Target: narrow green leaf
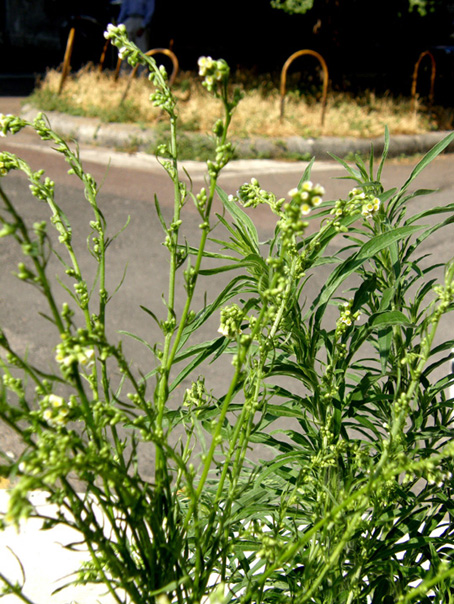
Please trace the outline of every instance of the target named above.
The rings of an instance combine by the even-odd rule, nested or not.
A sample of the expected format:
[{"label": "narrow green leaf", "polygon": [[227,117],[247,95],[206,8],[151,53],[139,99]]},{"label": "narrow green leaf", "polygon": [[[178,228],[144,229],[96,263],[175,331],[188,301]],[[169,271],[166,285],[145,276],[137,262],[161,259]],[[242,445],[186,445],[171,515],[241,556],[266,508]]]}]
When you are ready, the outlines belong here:
[{"label": "narrow green leaf", "polygon": [[343,166],[350,175],[350,177],[342,177],[345,178],[351,178],[361,184],[361,175],[359,171],[352,168],[349,164],[339,157],[333,153],[328,153],[330,156]]},{"label": "narrow green leaf", "polygon": [[365,183],[369,181],[369,175],[366,167],[363,160],[360,155],[356,154],[355,156],[356,164],[362,177],[363,182]]},{"label": "narrow green leaf", "polygon": [[[204,257],[207,258],[226,260],[233,261],[238,261],[238,257],[204,250]],[[180,251],[187,250],[189,254],[193,255],[197,255],[199,250],[196,247],[183,245],[179,245],[178,248]],[[207,239],[212,242],[217,243],[223,247],[229,244],[222,240],[215,239],[209,238]]]},{"label": "narrow green leaf", "polygon": [[[195,368],[199,366],[200,364],[221,347],[226,348],[230,341],[222,336],[207,343],[200,345],[201,351],[177,376],[169,387],[169,392],[172,392],[187,376],[193,372]],[[181,360],[182,355],[179,355]]]},{"label": "narrow green leaf", "polygon": [[109,302],[120,289],[123,284],[126,277],[127,272],[128,264],[126,264],[124,269],[122,277],[119,282],[114,291],[113,294],[108,297],[107,302]]},{"label": "narrow green leaf", "polygon": [[402,312],[398,311],[386,311],[372,316],[369,322],[372,327],[381,329],[390,326],[398,325],[402,325],[408,327],[415,327]]},{"label": "narrow green leaf", "polygon": [[127,219],[123,227],[122,226],[116,234],[111,237],[107,239],[106,244],[106,248],[122,233],[123,233],[128,226],[130,222],[130,215],[128,215]]},{"label": "narrow green leaf", "polygon": [[418,226],[406,226],[395,229],[392,231],[381,234],[366,242],[358,252],[349,258],[336,268],[330,276],[318,297],[313,303],[312,308],[315,308],[318,304],[320,307],[320,312],[323,312],[323,308],[340,285],[367,260],[372,258],[382,250],[388,247],[394,243],[411,235],[426,227],[420,225]]},{"label": "narrow green leaf", "polygon": [[312,157],[305,170],[298,184],[299,187],[306,181],[310,180],[311,172],[315,159],[315,157]]},{"label": "narrow green leaf", "polygon": [[234,202],[230,200],[228,196],[220,187],[216,187],[217,192],[222,202],[232,217],[236,219],[241,226],[245,229],[252,238],[252,241],[257,252],[258,250],[258,234],[254,223],[248,215]]},{"label": "narrow green leaf", "polygon": [[214,268],[208,269],[203,269],[199,271],[199,275],[208,276],[230,271],[233,270],[237,270],[241,268],[246,268],[246,264],[243,260],[242,262],[238,261],[238,263],[218,266]]},{"label": "narrow green leaf", "polygon": [[386,311],[389,307],[392,300],[395,294],[395,289],[391,287],[386,289],[382,292],[379,309],[380,312]]},{"label": "narrow green leaf", "polygon": [[383,249],[388,247],[394,243],[403,239],[427,227],[426,225],[419,225],[415,226],[404,226],[379,235],[365,243],[358,254],[358,260],[364,260],[369,259]]},{"label": "narrow green leaf", "polygon": [[165,234],[168,230],[167,225],[162,214],[158,198],[156,194],[155,194],[154,198],[155,206],[158,218],[163,228]]},{"label": "narrow green leaf", "polygon": [[137,335],[125,330],[118,330],[117,333],[128,336],[129,337],[139,342],[145,346],[148,350],[154,354],[155,354],[155,352],[150,344],[144,339]]},{"label": "narrow green leaf", "polygon": [[392,335],[393,337],[392,327],[388,326],[389,327],[384,327],[378,330],[378,345],[382,372],[385,373],[387,367],[392,344]]},{"label": "narrow green leaf", "polygon": [[381,181],[381,176],[385,161],[387,157],[389,149],[390,138],[389,135],[389,130],[387,126],[385,126],[385,132],[384,136],[385,140],[384,143],[384,147],[382,155],[378,169],[376,179],[377,177],[377,181]]},{"label": "narrow green leaf", "polygon": [[411,173],[409,177],[403,186],[401,190],[405,191],[414,179],[421,173],[423,169],[433,161],[439,154],[443,152],[446,147],[454,140],[454,131],[448,135],[441,141],[434,146],[421,160],[416,166]]},{"label": "narrow green leaf", "polygon": [[160,322],[155,313],[148,308],[142,305],[140,305],[140,308],[145,312],[150,315],[157,324],[159,326],[160,326]]}]

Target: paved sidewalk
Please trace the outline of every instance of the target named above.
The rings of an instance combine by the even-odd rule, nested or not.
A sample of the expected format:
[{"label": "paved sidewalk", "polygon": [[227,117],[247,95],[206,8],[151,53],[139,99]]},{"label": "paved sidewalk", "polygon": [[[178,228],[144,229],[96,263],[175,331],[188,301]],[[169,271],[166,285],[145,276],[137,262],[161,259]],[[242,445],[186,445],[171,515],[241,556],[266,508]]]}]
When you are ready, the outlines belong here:
[{"label": "paved sidewalk", "polygon": [[[290,155],[309,158],[328,159],[330,153],[343,157],[356,153],[368,155],[373,144],[375,154],[380,155],[383,149],[384,141],[383,137],[371,139],[361,139],[350,137],[340,138],[332,137],[306,138],[294,136],[285,138],[257,138],[239,139],[235,141],[236,153],[239,159],[261,158],[276,159]],[[157,132],[151,128],[143,128],[134,124],[107,124],[96,118],[75,117],[52,111],[46,113],[53,128],[64,136],[72,138],[81,143],[121,149],[135,148],[143,152],[157,141]],[[425,153],[446,136],[451,131],[441,131],[412,135],[396,135],[391,137],[388,157],[395,157]],[[30,121],[37,115],[38,110],[29,105],[22,105],[25,99],[20,97],[0,97],[0,113],[9,113],[20,114]],[[447,152],[454,152],[454,142],[447,148]],[[190,137],[191,133],[185,135]]]},{"label": "paved sidewalk", "polygon": [[[71,580],[72,573],[76,572],[82,563],[89,560],[89,554],[78,544],[75,551],[66,550],[63,545],[80,542],[81,538],[77,532],[67,527],[60,525],[50,530],[40,531],[41,521],[37,519],[30,519],[21,523],[19,533],[14,526],[7,527],[4,531],[0,531],[0,572],[6,576],[10,582],[24,584],[24,594],[35,604],[113,604],[114,600],[110,594],[106,594],[106,587],[93,585],[85,586],[73,586],[53,594],[56,589],[60,588]],[[51,516],[55,515],[56,507],[48,504],[43,492],[35,492],[30,495],[31,502],[38,507],[41,513]],[[8,491],[0,489],[0,513],[6,512],[8,504]],[[8,595],[1,599],[2,604],[18,604],[22,601],[17,595]],[[0,580],[0,591],[3,584]]]}]

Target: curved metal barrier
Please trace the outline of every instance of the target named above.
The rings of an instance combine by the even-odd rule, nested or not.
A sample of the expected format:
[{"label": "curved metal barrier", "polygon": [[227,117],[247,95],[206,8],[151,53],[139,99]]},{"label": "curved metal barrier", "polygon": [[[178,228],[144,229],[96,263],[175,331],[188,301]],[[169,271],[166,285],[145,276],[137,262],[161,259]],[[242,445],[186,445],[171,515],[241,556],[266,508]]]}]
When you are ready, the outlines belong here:
[{"label": "curved metal barrier", "polygon": [[416,63],[414,68],[412,80],[411,97],[411,111],[416,114],[416,95],[417,81],[420,64],[422,60],[425,56],[429,56],[431,60],[431,73],[430,84],[429,101],[429,105],[432,105],[434,98],[434,87],[436,72],[436,63],[435,59],[433,55],[430,51],[423,51],[420,55]]},{"label": "curved metal barrier", "polygon": [[61,76],[57,95],[58,94],[59,96],[63,88],[64,83],[70,71],[70,62],[74,44],[75,30],[73,26],[69,32],[65,53],[64,58]]},{"label": "curved metal barrier", "polygon": [[99,72],[102,72],[106,58],[108,49],[110,44],[110,39],[107,39],[104,44],[104,45],[100,59],[99,66],[98,68]]},{"label": "curved metal barrier", "polygon": [[322,108],[321,121],[321,125],[323,126],[325,117],[327,97],[328,85],[329,78],[327,65],[323,57],[316,51],[305,49],[306,50],[301,50],[294,53],[288,58],[283,67],[281,72],[280,87],[281,104],[280,113],[281,121],[284,115],[284,108],[286,88],[286,77],[289,66],[295,59],[303,55],[308,55],[316,57],[321,65],[323,72]]}]

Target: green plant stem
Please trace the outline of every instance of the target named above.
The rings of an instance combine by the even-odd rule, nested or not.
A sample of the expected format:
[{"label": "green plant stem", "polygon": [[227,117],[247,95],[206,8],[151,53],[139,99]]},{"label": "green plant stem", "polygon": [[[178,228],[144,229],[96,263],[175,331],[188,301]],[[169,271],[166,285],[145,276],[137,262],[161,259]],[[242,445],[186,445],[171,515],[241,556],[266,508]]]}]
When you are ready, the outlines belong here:
[{"label": "green plant stem", "polygon": [[[223,469],[218,485],[215,501],[216,504],[219,500],[223,489],[229,465],[230,458],[237,445],[238,438],[241,432],[241,442],[238,449],[241,451],[246,435],[242,430],[244,420],[247,414],[245,405],[236,426],[230,442],[229,451],[224,464]],[[280,325],[285,310],[288,304],[290,293],[294,285],[293,280],[296,264],[296,259],[292,264],[290,274],[280,305],[269,334],[267,340],[270,344],[274,338]],[[252,400],[249,404],[253,405],[258,401],[258,397],[260,385],[263,378],[263,371],[267,356],[268,346],[261,355],[261,362],[256,379],[255,391]],[[267,306],[264,302],[256,325],[251,336],[251,342],[256,337],[263,325],[261,325],[266,313]],[[277,276],[275,276],[269,289],[273,288],[277,280]]]},{"label": "green plant stem", "polygon": [[[230,384],[229,389],[224,399],[214,433],[213,432],[210,448],[205,460],[204,465],[197,489],[186,516],[184,523],[184,530],[187,530],[190,518],[203,490],[211,465],[221,432],[223,423],[234,395],[236,391],[237,385],[242,375],[243,367],[250,344],[257,335],[267,310],[267,305],[263,304],[260,313],[253,330],[249,344],[240,346],[237,357],[235,372]],[[218,494],[223,487],[227,473],[224,470],[219,482],[218,490]],[[242,423],[239,422],[235,432],[237,439]],[[229,465],[226,463],[223,470]]]},{"label": "green plant stem", "polygon": [[[428,359],[432,345],[442,313],[436,309],[431,321],[432,328],[427,335],[424,343],[416,370],[412,377],[408,388],[405,394],[406,399],[409,405],[419,383],[419,377]],[[389,458],[391,451],[391,445],[402,432],[407,414],[406,408],[394,418],[391,429],[389,441],[389,446],[385,447],[374,471],[374,475],[378,476],[381,472]]]},{"label": "green plant stem", "polygon": [[[37,258],[33,256],[32,261],[38,274],[39,281],[43,289],[43,293],[48,301],[51,310],[52,316],[61,335],[64,331],[64,326],[57,308],[44,270]],[[14,218],[22,235],[23,239],[27,244],[32,245],[32,242],[28,234],[28,230],[20,216],[18,215],[8,197],[0,186],[0,194],[8,210]]]},{"label": "green plant stem", "polygon": [[[209,232],[209,226],[211,211],[216,189],[218,173],[216,175],[210,174],[210,184],[205,213],[203,217],[206,226],[202,229],[202,233],[194,268],[194,278],[193,285],[188,293],[185,305],[182,314],[180,322],[168,360],[169,366],[171,366],[177,353],[181,339],[191,307],[193,297],[204,254]],[[228,129],[231,119],[231,115],[228,109],[228,104],[224,99],[225,114],[223,132],[219,145],[224,145],[226,141]]]},{"label": "green plant stem", "polygon": [[[161,366],[161,373],[158,390],[158,404],[157,429],[162,432],[162,424],[165,406],[168,394],[170,370],[181,341],[182,334],[187,322],[198,277],[203,258],[209,231],[209,224],[212,205],[216,189],[217,179],[217,171],[216,174],[210,174],[210,184],[204,219],[204,227],[202,231],[198,252],[195,264],[193,281],[188,289],[186,301],[181,316],[179,326],[175,335],[171,332],[166,335]],[[178,178],[178,166],[176,158],[176,120],[171,120],[171,146],[173,158],[174,180],[174,224],[179,222],[181,208],[181,193]],[[176,257],[178,228],[175,234],[174,244],[172,248],[169,283],[168,322],[174,319],[174,305],[176,270]],[[221,144],[225,143],[229,124],[232,116],[227,109],[227,104],[225,100],[226,113]],[[156,467],[160,466],[163,461],[157,461]],[[159,459],[161,455],[158,448],[157,452]]]},{"label": "green plant stem", "polygon": [[[157,389],[157,405],[156,430],[161,437],[164,412],[165,406],[168,398],[169,380],[170,369],[172,364],[169,360],[173,333],[169,328],[165,336],[160,373],[160,377]],[[176,116],[172,116],[170,121],[171,131],[170,141],[171,146],[174,190],[174,203],[173,224],[177,225],[180,219],[181,205],[181,193],[178,175],[176,128]],[[170,257],[170,264],[167,308],[168,306],[167,319],[167,324],[174,320],[175,314],[175,294],[176,278],[178,237],[179,227],[175,227],[174,232],[170,235],[172,239],[172,247]],[[161,448],[157,446],[155,463],[156,471],[156,480],[157,484],[161,485],[165,469],[165,460]]]},{"label": "green plant stem", "polygon": [[0,580],[6,585],[9,590],[9,593],[14,595],[27,604],[36,604],[26,596],[22,591],[22,589],[18,589],[18,587],[10,582],[8,578],[2,573],[0,571]]},{"label": "green plant stem", "polygon": [[404,604],[411,601],[420,596],[424,595],[433,587],[442,581],[454,577],[454,568],[449,568],[441,572],[438,572],[435,576],[430,579],[425,580],[406,594],[402,598],[398,600],[399,604]]},{"label": "green plant stem", "polygon": [[301,604],[309,599],[319,586],[328,572],[337,561],[344,548],[350,539],[355,529],[358,522],[361,518],[357,512],[354,519],[349,518],[348,524],[343,534],[337,545],[322,569],[320,569],[310,586],[310,587],[305,594],[301,596]]}]

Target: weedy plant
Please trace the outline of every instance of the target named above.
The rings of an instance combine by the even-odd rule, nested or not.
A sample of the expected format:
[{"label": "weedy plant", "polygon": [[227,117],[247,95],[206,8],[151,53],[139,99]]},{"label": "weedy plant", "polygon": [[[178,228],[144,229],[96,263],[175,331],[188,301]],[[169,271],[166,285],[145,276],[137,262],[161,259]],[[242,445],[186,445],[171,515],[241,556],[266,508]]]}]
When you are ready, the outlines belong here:
[{"label": "weedy plant", "polygon": [[[438,282],[419,245],[453,222],[454,203],[406,217],[406,204],[426,191],[408,192],[415,178],[454,138],[452,134],[426,154],[400,189],[384,190],[380,181],[388,144],[379,163],[343,165],[356,186],[344,200],[323,201],[324,189],[310,182],[312,161],[286,200],[262,189],[256,179],[240,186],[236,196],[228,196],[217,186],[218,175],[234,153],[226,132],[241,95],[228,96],[228,64],[203,57],[198,62],[205,86],[223,106],[223,118],[214,124],[215,155],[207,164],[206,186],[197,192],[181,179],[176,145],[177,109],[165,72],[127,40],[123,26],[109,26],[107,35],[127,61],[147,66],[156,89],[150,100],[168,114],[170,125],[169,142],[158,151],[174,190],[173,219],[166,221],[156,201],[170,265],[164,317],[158,309],[145,309],[163,333],[161,342],[142,342],[157,360],[146,376],[135,375],[121,348],[107,339],[106,256],[111,239],[97,201],[98,185],[82,166],[78,156],[39,116],[32,124],[13,116],[1,116],[3,135],[31,127],[65,157],[75,178],[81,179],[92,214],[89,250],[97,269],[95,285],[88,283],[73,248],[71,226],[55,198],[53,182],[14,154],[0,154],[1,176],[18,169],[27,175],[33,197],[50,208],[50,227],[57,230],[59,242],[53,245],[45,221],[29,225],[2,189],[1,237],[24,253],[16,277],[43,293],[56,334],[54,372],[36,365],[32,357],[17,353],[2,331],[0,418],[22,442],[22,453],[13,460],[2,451],[1,474],[13,484],[3,525],[41,516],[28,497],[33,490],[43,490],[58,510],[56,517],[43,517],[44,529],[64,524],[78,531],[91,559],[74,575],[76,583],[104,583],[113,600],[119,603],[331,603],[452,602],[454,598],[452,471],[453,463],[451,377],[447,371],[453,340],[435,344],[435,334],[443,316],[454,308],[454,262],[446,264],[442,282]],[[231,382],[225,393],[217,397],[199,371],[202,362],[231,355]],[[194,295],[201,275],[235,272],[229,283],[201,308],[194,308]],[[263,244],[246,209],[265,203],[277,217],[274,236]],[[66,288],[67,301],[59,305],[46,269],[51,255],[55,253],[74,288]],[[200,216],[199,246],[188,246],[180,235],[186,204],[194,204]],[[328,263],[333,269],[314,299],[303,302],[308,276]],[[138,443],[146,443],[155,453],[154,479],[145,480],[138,466]],[[213,314],[220,317],[219,333],[203,343],[192,338]],[[29,603],[20,586],[2,573],[5,593],[15,593]],[[255,446],[272,451],[267,460],[252,461],[250,451]],[[181,281],[187,294],[181,311],[177,311],[175,291]],[[213,217],[213,201],[218,194],[226,212]],[[183,395],[176,388],[189,376],[193,382]],[[338,320],[330,321],[327,308],[338,304]],[[318,228],[307,234],[308,220],[316,220]],[[176,445],[173,437],[177,429],[184,433]],[[112,377],[119,369],[122,378],[119,384]]]}]

